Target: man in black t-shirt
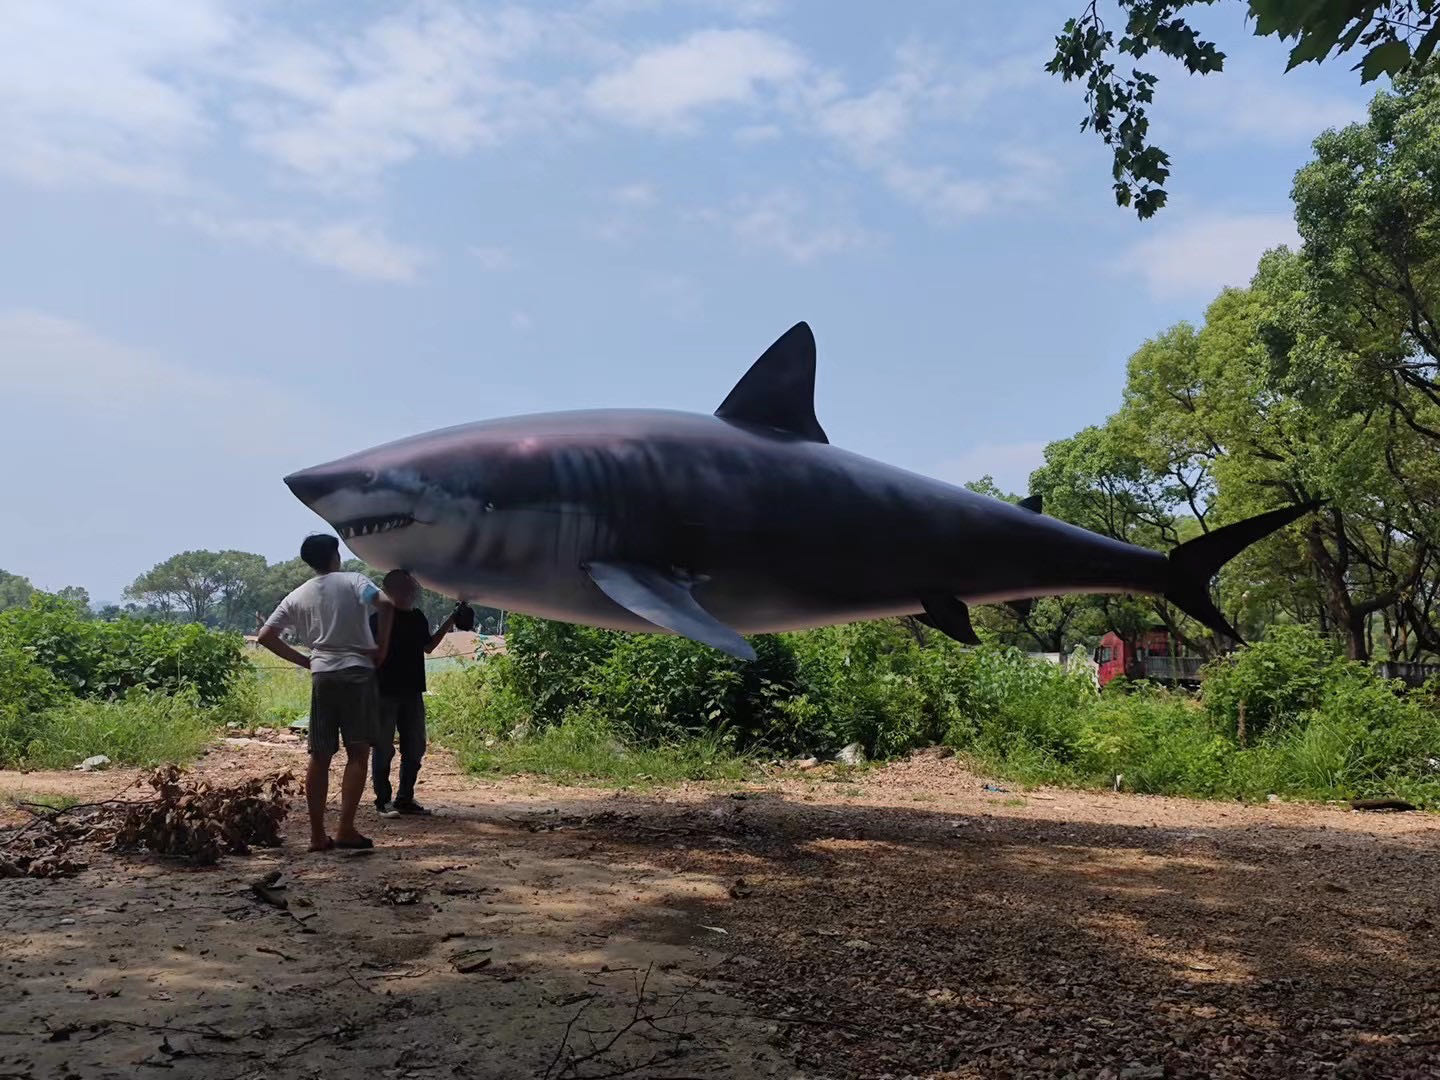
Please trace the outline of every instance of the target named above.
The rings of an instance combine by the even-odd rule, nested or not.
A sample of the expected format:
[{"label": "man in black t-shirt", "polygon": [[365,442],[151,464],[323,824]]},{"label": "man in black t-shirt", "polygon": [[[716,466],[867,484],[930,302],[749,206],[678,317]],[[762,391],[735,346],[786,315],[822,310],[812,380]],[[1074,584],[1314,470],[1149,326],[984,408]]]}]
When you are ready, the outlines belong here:
[{"label": "man in black t-shirt", "polygon": [[[414,789],[426,745],[424,693],[426,688],[425,657],[440,643],[453,626],[454,613],[432,634],[426,615],[414,606],[419,591],[415,580],[404,570],[393,570],[384,578],[383,587],[396,609],[387,653],[377,670],[380,706],[380,727],[373,751],[372,768],[376,807],[381,816],[424,815],[431,813],[415,800]],[[397,733],[400,747],[399,785],[392,804],[391,797],[390,769]]]}]

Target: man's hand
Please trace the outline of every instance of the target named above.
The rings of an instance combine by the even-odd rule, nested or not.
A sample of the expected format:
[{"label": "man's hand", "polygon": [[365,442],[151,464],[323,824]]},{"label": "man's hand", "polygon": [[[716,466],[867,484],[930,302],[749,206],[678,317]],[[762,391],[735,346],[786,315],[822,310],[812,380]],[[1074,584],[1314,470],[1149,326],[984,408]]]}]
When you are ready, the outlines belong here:
[{"label": "man's hand", "polygon": [[257,637],[257,643],[281,658],[308,670],[311,665],[310,657],[295,650],[282,640],[278,628],[271,626],[262,629]]}]

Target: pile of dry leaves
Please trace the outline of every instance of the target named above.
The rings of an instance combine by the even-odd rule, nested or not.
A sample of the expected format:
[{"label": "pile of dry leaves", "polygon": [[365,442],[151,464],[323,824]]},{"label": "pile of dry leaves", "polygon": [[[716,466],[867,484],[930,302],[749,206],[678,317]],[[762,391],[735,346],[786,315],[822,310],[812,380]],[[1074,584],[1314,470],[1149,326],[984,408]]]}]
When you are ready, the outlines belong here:
[{"label": "pile of dry leaves", "polygon": [[292,772],[275,773],[227,785],[196,779],[172,764],[155,771],[146,779],[155,796],[135,801],[112,800],[59,809],[21,804],[34,815],[33,820],[0,840],[0,877],[30,876],[44,878],[66,876],[82,871],[87,864],[75,857],[85,849],[103,848],[123,852],[145,852],[180,859],[193,865],[213,865],[224,854],[247,854],[252,846],[279,846],[282,825],[299,785]]}]

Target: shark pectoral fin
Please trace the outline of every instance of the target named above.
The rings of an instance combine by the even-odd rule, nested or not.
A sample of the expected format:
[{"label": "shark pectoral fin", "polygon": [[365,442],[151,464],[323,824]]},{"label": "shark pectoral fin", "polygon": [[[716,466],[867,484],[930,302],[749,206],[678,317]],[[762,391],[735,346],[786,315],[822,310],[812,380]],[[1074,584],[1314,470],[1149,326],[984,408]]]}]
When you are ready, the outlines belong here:
[{"label": "shark pectoral fin", "polygon": [[1022,621],[1028,618],[1034,606],[1035,602],[1033,598],[1026,598],[1006,602],[1006,606]]},{"label": "shark pectoral fin", "polygon": [[1041,495],[1033,495],[1019,501],[1018,505],[1023,509],[1039,514],[1043,512],[1043,499]]},{"label": "shark pectoral fin", "polygon": [[800,322],[784,334],[756,361],[736,385],[714,414],[722,419],[766,427],[815,442],[827,444],[828,440],[815,415],[814,394],[816,363],[816,347],[812,332],[806,322]]},{"label": "shark pectoral fin", "polygon": [[923,598],[922,603],[928,620],[928,624],[950,637],[965,644],[974,645],[982,644],[972,626],[967,606],[964,602],[954,597],[937,595]]},{"label": "shark pectoral fin", "polygon": [[672,575],[641,565],[595,562],[587,565],[586,570],[595,583],[612,601],[654,625],[710,646],[737,658],[747,661],[757,659],[754,650],[740,634],[718,621],[693,598],[690,585]]}]

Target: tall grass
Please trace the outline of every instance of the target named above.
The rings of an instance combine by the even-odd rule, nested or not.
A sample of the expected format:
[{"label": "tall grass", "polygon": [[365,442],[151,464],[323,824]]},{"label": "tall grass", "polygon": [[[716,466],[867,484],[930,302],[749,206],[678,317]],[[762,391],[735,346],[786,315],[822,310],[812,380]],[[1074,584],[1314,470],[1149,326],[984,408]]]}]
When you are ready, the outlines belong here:
[{"label": "tall grass", "polygon": [[719,729],[640,742],[595,711],[567,711],[558,722],[538,727],[511,683],[512,673],[507,659],[500,657],[437,673],[429,680],[431,692],[427,697],[427,728],[432,739],[454,750],[463,766],[471,771],[495,775],[540,775],[552,780],[631,786],[657,786],[684,780],[742,780],[756,771],[753,759],[735,752],[732,739]]},{"label": "tall grass", "polygon": [[73,699],[31,715],[7,733],[9,765],[23,769],[63,769],[94,755],[104,755],[117,765],[149,766],[193,760],[215,738],[216,712],[201,705],[195,692],[188,689],[172,695],[136,689],[114,700]]}]

